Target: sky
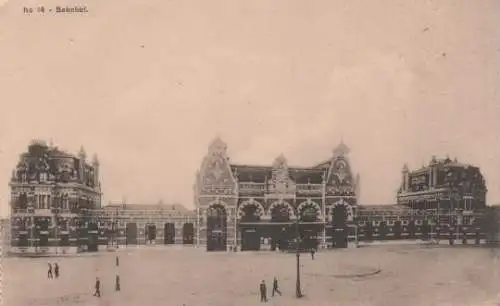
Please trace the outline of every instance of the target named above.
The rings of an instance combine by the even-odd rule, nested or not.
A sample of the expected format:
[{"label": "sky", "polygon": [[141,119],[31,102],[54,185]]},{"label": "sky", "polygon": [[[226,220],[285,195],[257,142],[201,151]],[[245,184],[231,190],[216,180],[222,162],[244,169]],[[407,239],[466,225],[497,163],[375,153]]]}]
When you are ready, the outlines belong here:
[{"label": "sky", "polygon": [[[454,158],[481,167],[489,188],[488,203],[500,203],[500,100],[500,2],[481,0],[394,0],[390,1],[330,0],[307,1],[295,0],[250,1],[212,0],[87,1],[88,14],[58,15],[23,14],[23,7],[36,7],[33,0],[8,0],[0,8],[0,213],[7,213],[9,197],[8,181],[21,153],[33,138],[43,139],[75,154],[82,144],[90,157],[95,152],[100,158],[103,203],[125,199],[130,203],[178,202],[193,209],[193,182],[209,144],[218,135],[226,142],[231,160],[236,163],[269,165],[283,152],[291,165],[309,166],[328,159],[341,140],[351,149],[350,159],[353,169],[361,175],[360,204],[394,204],[404,162],[415,169],[429,162],[432,156]],[[74,5],[71,1],[46,0],[43,6]]]}]

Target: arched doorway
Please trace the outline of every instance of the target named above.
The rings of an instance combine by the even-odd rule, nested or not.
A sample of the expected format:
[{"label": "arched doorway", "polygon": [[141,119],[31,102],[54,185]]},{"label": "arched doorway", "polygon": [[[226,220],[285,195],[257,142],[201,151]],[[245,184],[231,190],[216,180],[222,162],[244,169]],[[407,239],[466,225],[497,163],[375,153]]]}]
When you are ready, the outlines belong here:
[{"label": "arched doorway", "polygon": [[135,223],[127,223],[126,226],[126,245],[136,245],[137,243],[137,224]]},{"label": "arched doorway", "polygon": [[146,224],[145,227],[145,232],[146,244],[154,244],[154,243],[156,239],[156,225],[152,224]]},{"label": "arched doorway", "polygon": [[257,224],[260,220],[259,209],[257,204],[247,204],[242,207],[240,211],[241,215],[240,223],[241,237],[241,251],[253,251],[260,250],[261,244],[261,233],[260,229]]},{"label": "arched doorway", "polygon": [[348,210],[346,205],[342,204],[338,204],[333,207],[332,212],[333,245],[333,247],[340,248],[347,248],[348,244],[347,216]]},{"label": "arched doorway", "polygon": [[96,221],[89,221],[87,227],[87,233],[88,231],[87,240],[87,251],[90,252],[96,252],[98,251],[99,235],[99,230],[98,225]]},{"label": "arched doorway", "polygon": [[227,213],[225,208],[222,205],[217,204],[210,206],[207,210],[207,251],[226,251],[227,245]]},{"label": "arched doorway", "polygon": [[294,237],[294,231],[291,225],[291,215],[290,211],[293,209],[289,205],[285,203],[281,203],[271,207],[271,222],[276,224],[272,226],[271,243],[271,249],[276,251],[276,248],[280,250],[288,250],[291,246],[291,241]]},{"label": "arched doorway", "polygon": [[175,224],[173,223],[165,223],[164,226],[164,244],[175,244]]},{"label": "arched doorway", "polygon": [[193,223],[184,223],[182,232],[183,234],[183,244],[194,244],[194,227]]},{"label": "arched doorway", "polygon": [[318,223],[318,217],[320,213],[320,208],[317,204],[313,203],[306,203],[306,204],[299,206],[299,214],[300,228],[301,244],[300,248],[304,250],[318,249],[318,242],[319,234],[321,231],[321,224]]}]

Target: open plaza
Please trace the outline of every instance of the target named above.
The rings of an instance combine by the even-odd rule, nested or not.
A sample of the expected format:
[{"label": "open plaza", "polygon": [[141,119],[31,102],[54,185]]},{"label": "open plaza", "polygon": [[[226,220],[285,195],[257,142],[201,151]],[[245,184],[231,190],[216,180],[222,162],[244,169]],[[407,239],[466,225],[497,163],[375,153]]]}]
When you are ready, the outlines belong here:
[{"label": "open plaza", "polygon": [[[46,305],[118,305],[123,306],[142,305],[202,306],[259,305],[259,282],[266,280],[269,298],[268,305],[438,305],[497,305],[500,301],[500,262],[496,257],[496,250],[480,246],[466,245],[385,245],[355,248],[323,250],[317,253],[313,261],[308,253],[301,254],[301,287],[305,297],[299,299],[295,298],[296,266],[295,254],[283,252],[206,252],[204,248],[181,246],[151,246],[131,247],[112,252],[89,253],[77,256],[30,258],[5,258],[3,262],[4,305],[15,306]],[[60,264],[61,272],[60,279],[47,279],[47,266],[48,262]],[[277,277],[283,296],[270,297],[273,277]],[[95,277],[102,279],[102,298],[93,296]],[[115,291],[115,275],[120,275],[120,291]],[[116,267],[116,256],[120,258]]]}]

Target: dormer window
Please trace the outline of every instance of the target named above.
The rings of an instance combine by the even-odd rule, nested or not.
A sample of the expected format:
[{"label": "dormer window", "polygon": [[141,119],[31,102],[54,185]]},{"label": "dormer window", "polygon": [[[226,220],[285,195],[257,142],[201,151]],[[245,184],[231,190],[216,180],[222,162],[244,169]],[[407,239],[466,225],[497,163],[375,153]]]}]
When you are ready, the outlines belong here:
[{"label": "dormer window", "polygon": [[48,176],[46,172],[41,172],[40,175],[40,182],[46,182],[48,180]]}]

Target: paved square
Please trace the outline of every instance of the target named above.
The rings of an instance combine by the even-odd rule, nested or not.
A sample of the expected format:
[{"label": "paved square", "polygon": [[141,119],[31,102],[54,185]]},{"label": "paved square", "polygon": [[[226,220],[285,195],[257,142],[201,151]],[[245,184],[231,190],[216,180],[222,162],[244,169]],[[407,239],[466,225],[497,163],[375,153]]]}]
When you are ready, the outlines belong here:
[{"label": "paved square", "polygon": [[[278,277],[283,295],[271,298],[268,305],[438,305],[495,305],[500,291],[500,261],[495,260],[491,250],[477,247],[389,246],[375,246],[366,248],[321,251],[313,261],[307,254],[301,255],[303,299],[295,300],[295,255],[269,252],[251,253],[208,253],[200,249],[182,247],[130,249],[71,258],[4,259],[4,303],[9,306],[48,305],[142,305],[200,306],[259,305],[258,287],[260,280],[265,279],[270,292],[273,276]],[[57,280],[47,280],[46,275],[48,261],[58,262],[61,268],[61,277]],[[103,297],[99,299],[92,296],[95,276],[101,277]],[[114,283],[117,270],[121,278],[121,292],[114,292]],[[120,267],[115,267],[115,255],[120,256]],[[361,277],[365,273],[375,275]],[[376,274],[378,268],[381,272]]]}]

